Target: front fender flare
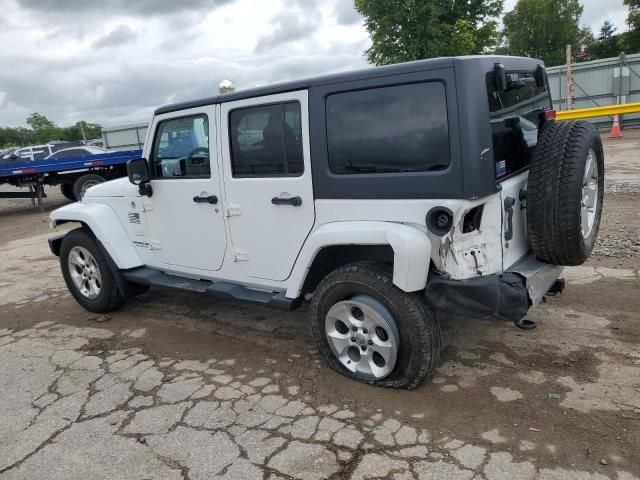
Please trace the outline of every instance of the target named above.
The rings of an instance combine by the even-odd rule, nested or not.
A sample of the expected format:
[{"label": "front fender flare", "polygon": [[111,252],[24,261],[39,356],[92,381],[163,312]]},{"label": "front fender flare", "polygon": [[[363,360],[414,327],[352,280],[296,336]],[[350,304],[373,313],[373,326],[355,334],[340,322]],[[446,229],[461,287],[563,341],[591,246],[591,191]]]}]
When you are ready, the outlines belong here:
[{"label": "front fender flare", "polygon": [[296,299],[300,294],[306,276],[318,252],[325,247],[339,245],[390,245],[394,252],[393,275],[393,283],[402,290],[408,292],[418,291],[425,288],[429,271],[431,254],[431,244],[426,234],[420,230],[408,225],[388,222],[370,221],[347,221],[330,223],[323,225],[312,232],[306,241],[298,257],[290,278],[290,285],[285,296]]},{"label": "front fender flare", "polygon": [[51,227],[68,222],[79,222],[86,225],[103,245],[119,269],[128,269],[144,265],[140,258],[116,214],[110,206],[103,204],[74,203],[54,210],[50,215]]}]

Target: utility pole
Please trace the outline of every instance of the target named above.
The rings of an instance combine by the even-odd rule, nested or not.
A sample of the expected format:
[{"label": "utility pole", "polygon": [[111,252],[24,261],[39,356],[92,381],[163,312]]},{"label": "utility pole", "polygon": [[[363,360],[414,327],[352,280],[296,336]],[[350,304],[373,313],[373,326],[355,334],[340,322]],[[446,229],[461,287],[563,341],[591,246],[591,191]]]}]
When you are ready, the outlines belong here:
[{"label": "utility pole", "polygon": [[86,137],[84,129],[84,122],[82,121],[78,122],[78,123],[81,133],[83,140],[83,141],[86,145]]},{"label": "utility pole", "polygon": [[572,62],[572,49],[571,45],[566,45],[566,104],[567,110],[573,110],[573,85]]}]

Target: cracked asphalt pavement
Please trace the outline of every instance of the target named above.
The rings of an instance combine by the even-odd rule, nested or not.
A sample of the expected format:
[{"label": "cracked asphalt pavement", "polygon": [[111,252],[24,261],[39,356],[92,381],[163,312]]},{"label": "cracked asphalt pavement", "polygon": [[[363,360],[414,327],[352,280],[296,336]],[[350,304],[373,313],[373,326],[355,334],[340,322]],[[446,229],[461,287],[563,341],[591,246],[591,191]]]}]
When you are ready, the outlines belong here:
[{"label": "cracked asphalt pavement", "polygon": [[[285,312],[182,292],[154,289],[110,315],[94,315],[80,308],[67,292],[56,259],[48,251],[47,213],[32,209],[26,201],[6,201],[0,207],[0,479],[325,479],[505,479],[640,480],[640,295],[640,253],[620,242],[639,241],[638,192],[614,187],[607,192],[602,232],[609,240],[607,250],[580,267],[566,269],[567,290],[531,312],[529,318],[538,322],[537,330],[525,332],[503,322],[453,319],[454,336],[432,381],[413,392],[379,389],[347,380],[324,367],[313,344],[305,310]],[[47,210],[64,203],[54,192],[47,201]],[[628,175],[619,177],[632,186],[640,183]],[[614,147],[631,159],[622,142]]]}]

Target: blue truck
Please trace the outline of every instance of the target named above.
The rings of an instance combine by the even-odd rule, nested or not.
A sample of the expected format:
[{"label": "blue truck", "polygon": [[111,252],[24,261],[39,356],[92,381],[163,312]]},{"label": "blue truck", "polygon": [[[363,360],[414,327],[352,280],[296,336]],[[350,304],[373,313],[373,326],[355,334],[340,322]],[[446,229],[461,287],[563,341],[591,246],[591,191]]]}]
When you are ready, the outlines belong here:
[{"label": "blue truck", "polygon": [[25,160],[21,159],[3,160],[0,164],[0,186],[5,184],[28,189],[28,191],[22,191],[0,192],[0,198],[31,198],[33,203],[41,206],[42,199],[46,197],[44,186],[59,186],[64,196],[70,200],[75,201],[80,200],[87,188],[105,181],[126,176],[126,164],[129,160],[141,157],[142,150],[108,152],[81,156],[51,158],[39,160]]}]

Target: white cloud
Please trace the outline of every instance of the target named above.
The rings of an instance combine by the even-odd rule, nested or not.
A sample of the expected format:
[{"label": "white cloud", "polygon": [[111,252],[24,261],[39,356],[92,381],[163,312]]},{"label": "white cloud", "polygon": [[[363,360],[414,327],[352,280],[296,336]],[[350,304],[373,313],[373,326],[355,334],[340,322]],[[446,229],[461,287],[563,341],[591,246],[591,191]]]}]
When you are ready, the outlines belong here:
[{"label": "white cloud", "polygon": [[[83,119],[109,125],[147,120],[155,108],[165,103],[215,95],[221,78],[231,78],[239,89],[339,71],[362,68],[367,65],[363,53],[370,44],[362,19],[354,9],[350,0],[68,0],[0,0],[0,125],[23,125],[28,114],[37,111],[63,126]],[[623,31],[626,10],[621,0],[608,0],[604,9],[602,0],[585,0],[583,22],[596,29],[607,17]],[[516,0],[507,0],[505,10],[513,8]]]},{"label": "white cloud", "polygon": [[147,120],[155,108],[167,103],[215,95],[221,78],[231,78],[239,89],[299,78],[365,67],[364,49],[368,46],[368,35],[360,24],[345,25],[338,17],[336,6],[350,0],[144,0],[138,3],[127,0],[105,0],[101,2],[78,0],[0,0],[2,4],[0,24],[0,119],[1,125],[22,125],[29,114],[36,110],[62,126],[83,119],[109,125]]},{"label": "white cloud", "polygon": [[93,49],[99,49],[123,45],[136,41],[137,35],[128,25],[120,24],[103,36],[95,40],[92,44]]}]

